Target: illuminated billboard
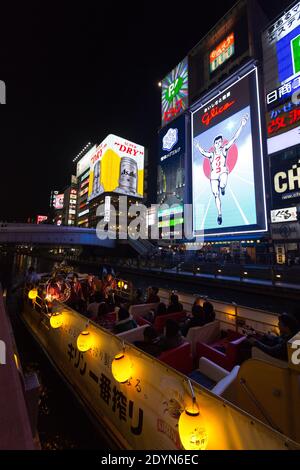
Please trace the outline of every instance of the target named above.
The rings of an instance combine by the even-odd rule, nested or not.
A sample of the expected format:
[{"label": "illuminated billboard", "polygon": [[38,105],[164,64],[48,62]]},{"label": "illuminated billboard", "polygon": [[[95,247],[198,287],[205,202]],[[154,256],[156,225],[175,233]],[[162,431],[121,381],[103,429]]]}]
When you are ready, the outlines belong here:
[{"label": "illuminated billboard", "polygon": [[88,200],[90,201],[105,192],[113,192],[125,195],[143,198],[144,172],[144,166],[145,148],[142,146],[110,133],[97,148],[91,159],[88,194]]},{"label": "illuminated billboard", "polygon": [[158,204],[167,204],[170,206],[177,203],[182,204],[184,199],[185,177],[185,163],[186,141],[186,119],[184,115],[176,119],[172,123],[160,130],[159,135],[159,159],[157,193]]},{"label": "illuminated billboard", "polygon": [[57,194],[54,196],[53,205],[53,206],[55,210],[59,210],[63,209],[64,201],[64,194]]},{"label": "illuminated billboard", "polygon": [[266,213],[260,119],[259,106],[257,69],[254,68],[212,99],[195,110],[192,115],[192,166],[193,188],[193,224],[195,236],[206,234],[213,235],[266,231]]},{"label": "illuminated billboard", "polygon": [[296,148],[284,152],[278,156],[271,158],[271,179],[272,201],[272,208],[275,209],[284,208],[290,205],[298,204],[300,200],[300,158]]},{"label": "illuminated billboard", "polygon": [[48,217],[43,215],[38,215],[36,221],[37,224],[42,224],[42,223],[47,221],[48,219]]},{"label": "illuminated billboard", "polygon": [[280,151],[300,143],[300,108],[299,104],[300,90],[300,1],[287,11],[276,21],[264,31],[262,38],[264,62],[264,74],[266,98],[266,109],[267,107],[266,119],[268,138],[268,153],[269,155]]},{"label": "illuminated billboard", "polygon": [[234,33],[233,32],[227,36],[227,38],[222,41],[210,54],[210,72],[212,73],[220,66],[225,62],[231,57],[233,56],[235,49]]},{"label": "illuminated billboard", "polygon": [[169,122],[185,110],[188,106],[188,59],[187,57],[182,61],[162,80],[162,127]]},{"label": "illuminated billboard", "polygon": [[96,145],[95,145],[78,161],[76,169],[76,174],[77,178],[87,171],[90,167],[91,158],[92,158],[96,150]]}]

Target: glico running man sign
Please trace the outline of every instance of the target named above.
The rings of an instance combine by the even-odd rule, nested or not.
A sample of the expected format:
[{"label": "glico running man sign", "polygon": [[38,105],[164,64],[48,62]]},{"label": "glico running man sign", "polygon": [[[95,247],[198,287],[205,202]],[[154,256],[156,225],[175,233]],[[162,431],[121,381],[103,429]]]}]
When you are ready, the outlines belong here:
[{"label": "glico running man sign", "polygon": [[199,236],[203,234],[227,234],[266,231],[266,215],[261,136],[260,115],[259,111],[257,69],[254,68],[212,99],[195,110],[192,115],[192,167],[193,189],[193,219],[194,235]]}]

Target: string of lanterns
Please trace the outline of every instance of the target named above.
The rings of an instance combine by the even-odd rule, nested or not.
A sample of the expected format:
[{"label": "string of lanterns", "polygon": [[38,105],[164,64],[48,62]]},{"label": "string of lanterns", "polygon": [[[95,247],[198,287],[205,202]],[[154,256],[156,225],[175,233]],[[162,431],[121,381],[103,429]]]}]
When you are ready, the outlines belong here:
[{"label": "string of lanterns", "polygon": [[[205,427],[205,423],[199,409],[193,388],[190,380],[187,380],[191,391],[192,401],[185,408],[180,415],[178,422],[178,431],[182,446],[186,450],[205,450],[208,443],[208,434]],[[133,366],[131,359],[125,349],[125,344],[123,341],[123,346],[121,351],[115,355],[111,365],[111,371],[114,378],[118,383],[125,384],[131,378]],[[93,345],[93,336],[89,330],[89,321],[84,330],[77,336],[77,348],[80,352],[85,353],[89,351]],[[51,314],[50,320],[50,324],[53,329],[59,329],[63,324],[64,320],[64,316],[63,312],[56,312]],[[38,290],[35,288],[29,291],[28,295],[29,299],[35,301],[38,296]],[[124,284],[117,287],[125,288]]]}]

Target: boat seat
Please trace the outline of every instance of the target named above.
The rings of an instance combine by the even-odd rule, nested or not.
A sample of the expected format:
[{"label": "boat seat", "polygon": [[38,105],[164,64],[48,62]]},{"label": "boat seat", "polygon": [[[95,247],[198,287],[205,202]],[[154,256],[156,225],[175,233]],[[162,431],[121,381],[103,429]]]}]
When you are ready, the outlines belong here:
[{"label": "boat seat", "polygon": [[176,348],[172,349],[162,352],[158,359],[173,368],[184,374],[188,375],[192,371],[193,367],[191,351],[191,347],[190,343],[185,342]]},{"label": "boat seat", "polygon": [[186,312],[185,311],[181,311],[181,312],[172,313],[168,314],[160,315],[156,317],[155,318],[153,325],[157,332],[162,333],[165,326],[168,319],[172,319],[179,322],[179,321],[183,320],[186,316]]},{"label": "boat seat", "polygon": [[131,305],[129,309],[129,313],[136,319],[137,317],[142,316],[146,314],[151,310],[156,310],[158,303],[145,303],[147,304],[143,304]]},{"label": "boat seat", "polygon": [[152,326],[152,323],[143,317],[136,317],[135,320],[139,327],[140,326],[144,325],[151,326]]},{"label": "boat seat", "polygon": [[185,339],[191,344],[191,347],[193,358],[196,354],[196,343],[204,343],[209,344],[215,341],[219,338],[221,333],[220,330],[220,322],[217,320],[206,324],[202,326],[193,327],[189,329]]},{"label": "boat seat", "polygon": [[196,348],[196,358],[205,357],[230,372],[236,364],[237,365],[240,361],[241,349],[241,345],[246,338],[247,337],[231,331],[228,331],[228,337],[216,342],[209,345],[205,343],[197,343]]},{"label": "boat seat", "polygon": [[145,329],[149,325],[145,324],[124,332],[122,332],[116,335],[117,336],[121,339],[126,341],[130,343],[132,343],[136,341],[143,341],[144,339],[144,334],[143,334]]},{"label": "boat seat", "polygon": [[239,372],[240,366],[238,365],[233,368],[231,372],[228,371],[206,358],[202,356],[199,360],[199,368],[191,373],[189,377],[201,385],[207,388],[217,395],[221,396],[225,393],[228,388],[235,380]]}]

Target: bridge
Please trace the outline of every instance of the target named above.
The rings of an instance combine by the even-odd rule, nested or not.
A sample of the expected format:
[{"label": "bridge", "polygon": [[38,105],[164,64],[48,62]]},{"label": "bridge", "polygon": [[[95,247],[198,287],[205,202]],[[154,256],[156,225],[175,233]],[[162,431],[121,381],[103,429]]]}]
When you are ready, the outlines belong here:
[{"label": "bridge", "polygon": [[38,225],[32,224],[0,223],[0,243],[25,244],[70,245],[93,246],[97,246],[105,248],[114,248],[116,245],[116,240],[109,239],[101,240],[96,236],[96,229],[60,226],[42,224]]}]

